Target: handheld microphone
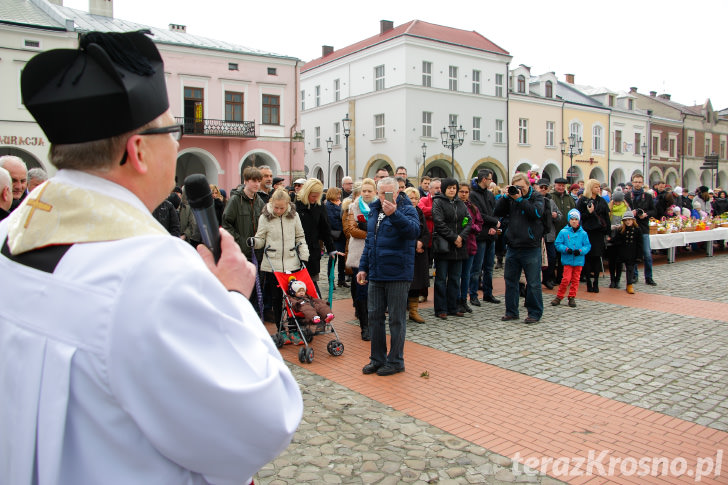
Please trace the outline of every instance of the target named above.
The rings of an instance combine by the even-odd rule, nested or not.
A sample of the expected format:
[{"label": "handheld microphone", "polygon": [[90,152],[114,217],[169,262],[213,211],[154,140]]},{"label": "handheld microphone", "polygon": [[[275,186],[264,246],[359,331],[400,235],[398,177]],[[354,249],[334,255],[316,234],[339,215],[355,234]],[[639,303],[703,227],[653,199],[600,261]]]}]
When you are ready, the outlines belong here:
[{"label": "handheld microphone", "polygon": [[214,260],[217,264],[221,254],[219,230],[219,226],[214,208],[214,203],[209,185],[204,175],[200,174],[192,174],[185,178],[184,183],[185,192],[191,209],[201,234],[202,242],[212,252]]}]

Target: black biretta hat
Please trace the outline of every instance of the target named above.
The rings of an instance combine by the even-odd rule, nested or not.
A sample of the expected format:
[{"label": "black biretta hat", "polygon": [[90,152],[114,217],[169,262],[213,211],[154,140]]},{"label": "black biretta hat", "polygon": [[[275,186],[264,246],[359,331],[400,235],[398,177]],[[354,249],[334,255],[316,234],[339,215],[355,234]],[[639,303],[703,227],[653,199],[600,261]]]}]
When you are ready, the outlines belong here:
[{"label": "black biretta hat", "polygon": [[164,113],[169,107],[162,59],[155,45],[147,35],[149,30],[123,33],[88,32],[80,40],[78,50],[60,49],[39,53],[28,62],[21,75],[21,86],[23,102],[39,124],[52,144],[72,144],[104,139],[137,129]]}]

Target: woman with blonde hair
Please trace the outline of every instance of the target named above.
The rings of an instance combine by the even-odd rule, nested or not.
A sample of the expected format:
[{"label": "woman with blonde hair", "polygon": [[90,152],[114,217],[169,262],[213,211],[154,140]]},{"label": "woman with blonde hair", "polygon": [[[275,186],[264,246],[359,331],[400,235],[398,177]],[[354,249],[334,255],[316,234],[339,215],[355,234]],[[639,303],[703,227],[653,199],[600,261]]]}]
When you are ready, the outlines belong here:
[{"label": "woman with blonde hair", "polygon": [[[347,268],[351,268],[353,275],[357,274],[360,260],[364,249],[367,232],[367,222],[370,211],[369,204],[376,199],[377,190],[375,182],[369,178],[365,178],[361,184],[360,194],[349,204],[347,214],[343,224],[345,234],[349,238],[346,264]],[[352,284],[352,294],[356,315],[359,320],[362,340],[367,341],[371,340],[368,323],[367,301],[368,297],[368,285]]]},{"label": "woman with blonde hair", "polygon": [[[265,284],[265,291],[271,295],[274,314],[274,319],[276,324],[280,323],[282,311],[282,296],[281,291],[275,291],[276,279],[272,273],[276,272],[295,271],[300,268],[300,260],[304,262],[309,259],[309,252],[305,240],[304,231],[299,217],[287,191],[278,189],[271,195],[269,200],[263,208],[258,223],[258,229],[253,239],[255,249],[259,249],[270,246],[271,250],[268,259],[264,257],[260,264],[260,268]],[[297,255],[295,249],[296,243],[301,243]],[[301,340],[297,335],[293,337],[297,344]]]},{"label": "woman with blonde hair", "polygon": [[336,257],[337,252],[331,235],[331,231],[326,210],[321,202],[323,194],[323,185],[321,181],[314,178],[306,181],[298,193],[295,207],[301,221],[309,251],[309,258],[307,268],[319,294],[321,293],[317,283],[320,271],[320,265],[321,253],[319,241],[323,241],[329,257]]},{"label": "woman with blonde hair", "polygon": [[601,186],[599,181],[595,179],[589,179],[585,184],[583,194],[576,203],[576,209],[581,213],[581,224],[588,236],[591,248],[586,257],[583,270],[587,286],[587,292],[599,293],[598,281],[602,263],[601,258],[606,245],[605,241],[611,230],[610,217],[610,209],[605,199],[601,197]]}]

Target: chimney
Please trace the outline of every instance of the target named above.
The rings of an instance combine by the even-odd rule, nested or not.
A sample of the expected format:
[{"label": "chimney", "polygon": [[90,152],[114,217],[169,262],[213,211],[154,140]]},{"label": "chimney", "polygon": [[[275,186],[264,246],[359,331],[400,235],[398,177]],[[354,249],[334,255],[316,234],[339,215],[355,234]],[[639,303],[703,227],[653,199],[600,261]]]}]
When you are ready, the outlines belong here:
[{"label": "chimney", "polygon": [[671,95],[666,93],[662,94],[661,93],[658,97],[666,100],[670,100],[671,99]]},{"label": "chimney", "polygon": [[575,76],[574,74],[565,74],[566,82],[573,85],[574,84]]},{"label": "chimney", "polygon": [[113,0],[89,0],[89,14],[93,15],[97,15],[106,17],[113,18]]},{"label": "chimney", "polygon": [[175,24],[171,24],[170,22],[169,26],[169,30],[173,32],[182,33],[186,33],[186,27],[185,25]]},{"label": "chimney", "polygon": [[380,34],[383,34],[393,29],[393,21],[384,20],[380,20]]},{"label": "chimney", "polygon": [[633,94],[636,94],[637,93],[637,89],[639,88],[636,87],[630,87],[630,91],[629,92]]},{"label": "chimney", "polygon": [[656,97],[657,94],[656,91],[650,91],[649,93],[650,97]]},{"label": "chimney", "polygon": [[322,47],[322,57],[325,57],[329,55],[334,51],[334,46],[324,45]]}]

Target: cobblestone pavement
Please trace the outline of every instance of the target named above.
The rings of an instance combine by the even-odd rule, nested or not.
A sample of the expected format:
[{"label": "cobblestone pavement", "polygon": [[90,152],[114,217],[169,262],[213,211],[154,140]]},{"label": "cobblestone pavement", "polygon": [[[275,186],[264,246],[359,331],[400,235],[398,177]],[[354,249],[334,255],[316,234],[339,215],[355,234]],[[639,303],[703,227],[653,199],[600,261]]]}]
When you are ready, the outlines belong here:
[{"label": "cobblestone pavement", "polygon": [[[728,430],[728,321],[675,315],[671,308],[655,311],[577,298],[577,308],[549,305],[552,296],[544,292],[544,316],[537,326],[500,321],[505,305],[484,304],[468,317],[437,322],[431,308],[420,309],[426,324],[408,323],[407,340],[541,379],[630,404],[724,431]],[[311,483],[507,483],[517,481],[560,483],[546,476],[514,475],[509,459],[494,454],[329,381],[298,366],[290,366],[302,386],[306,408],[304,421],[287,451],[261,471],[256,482],[276,484]],[[728,255],[718,251],[713,258],[680,259],[674,264],[659,264],[653,267],[657,288],[637,283],[635,300],[657,294],[728,304],[728,286],[723,275],[728,274]],[[348,288],[336,288],[335,299],[350,297]],[[495,270],[494,281],[502,277],[502,271]],[[326,282],[322,280],[321,289],[326,294]]]}]

